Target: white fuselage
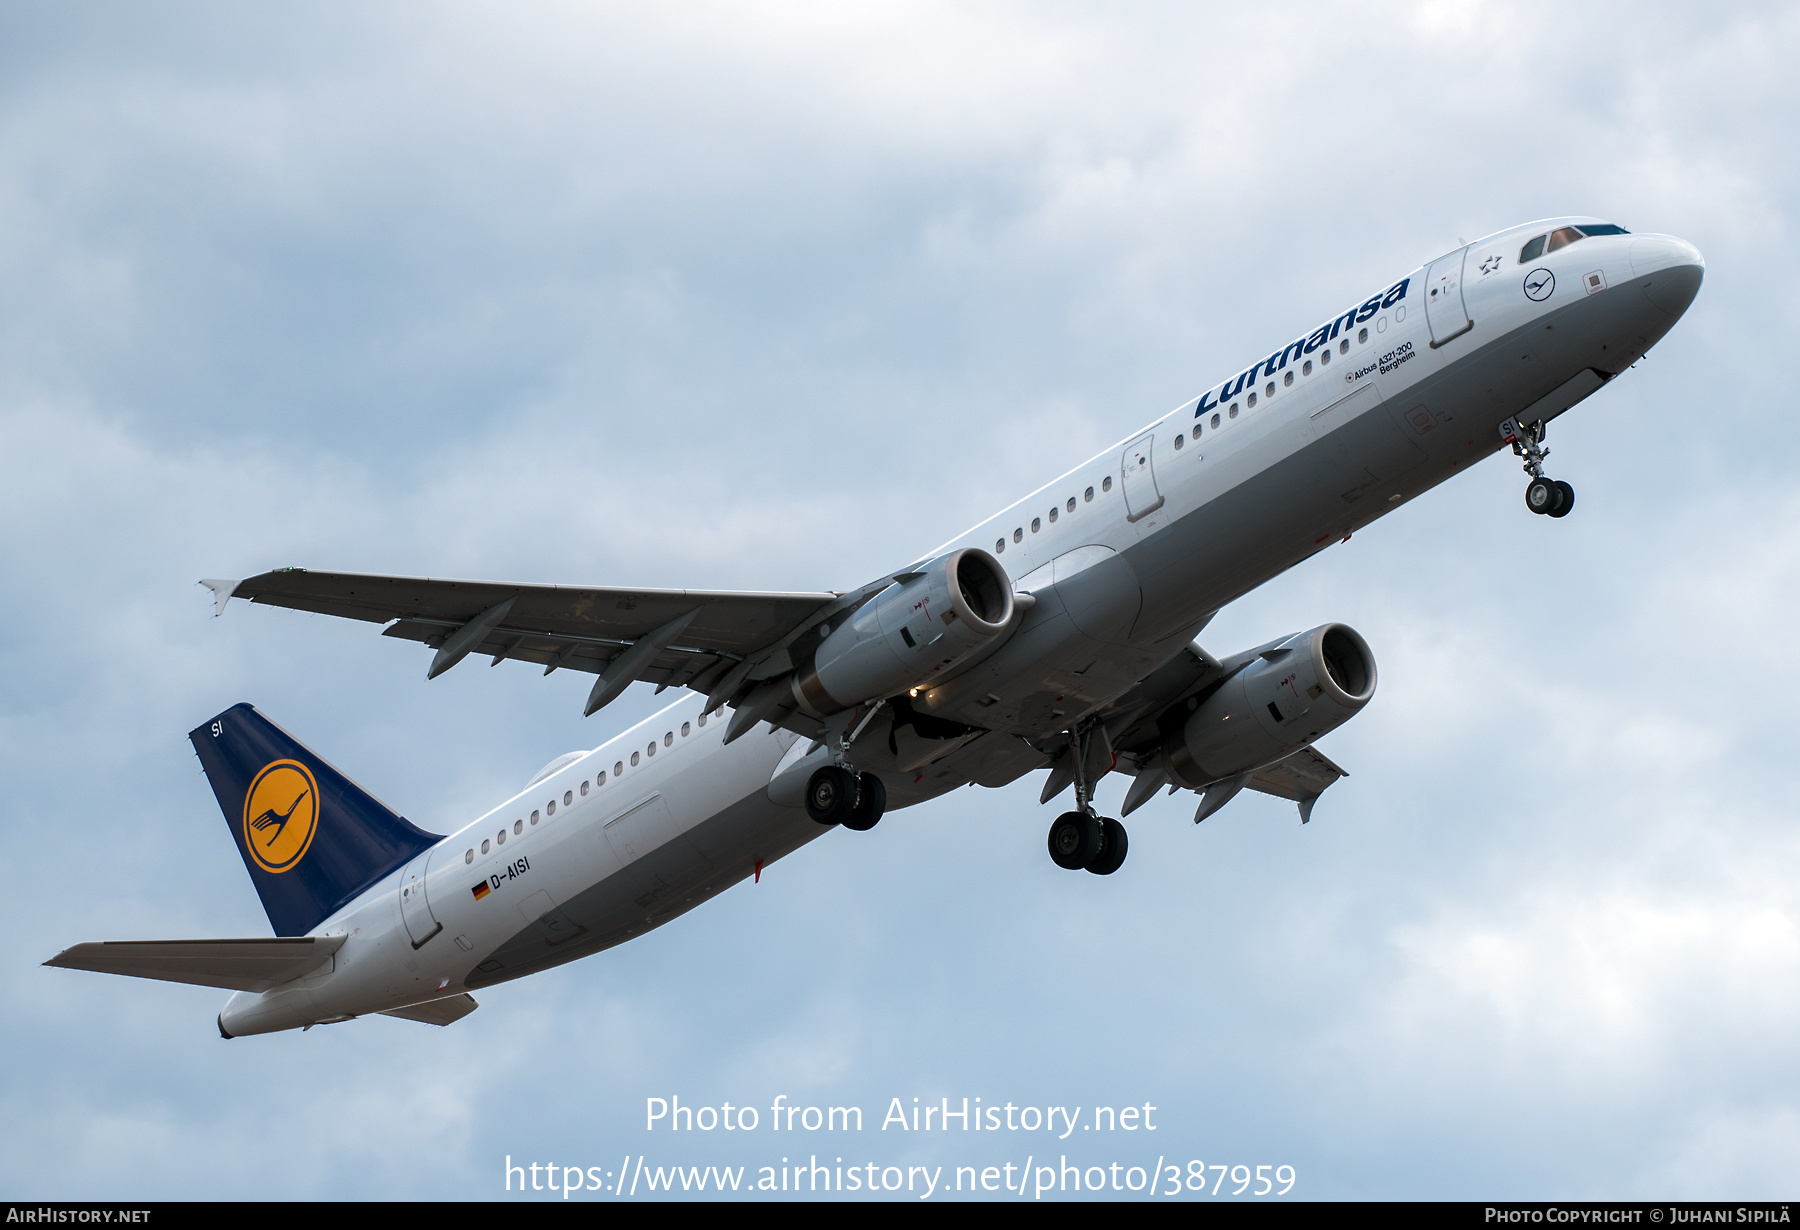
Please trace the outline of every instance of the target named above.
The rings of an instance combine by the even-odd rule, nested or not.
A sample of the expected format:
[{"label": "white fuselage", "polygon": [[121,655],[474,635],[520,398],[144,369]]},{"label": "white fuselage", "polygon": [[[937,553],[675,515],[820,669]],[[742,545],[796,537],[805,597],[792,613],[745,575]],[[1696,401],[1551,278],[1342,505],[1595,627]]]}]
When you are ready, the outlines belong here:
[{"label": "white fuselage", "polygon": [[[1673,325],[1698,285],[1699,253],[1667,236],[1594,236],[1520,265],[1520,244],[1558,221],[1498,233],[1434,263],[1231,377],[925,557],[968,546],[995,553],[1020,592],[1036,596],[992,647],[918,690],[915,709],[985,731],[929,759],[883,733],[852,746],[858,765],[880,772],[895,810],[967,783],[1002,784],[1046,763],[1031,745],[1106,705],[1185,648],[1212,611],[1502,447],[1499,424],[1534,407],[1546,419],[1629,366]],[[265,993],[236,993],[220,1017],[231,1036],[304,1026],[418,1003],[522,976],[612,946],[665,922],[825,832],[803,810],[801,786],[828,754],[767,723],[725,745],[726,714],[702,719],[703,698],[690,694],[475,820],[329,918],[311,934],[348,937],[329,963],[309,976]],[[1468,328],[1431,292],[1459,293]],[[424,879],[421,899],[401,892]]]}]

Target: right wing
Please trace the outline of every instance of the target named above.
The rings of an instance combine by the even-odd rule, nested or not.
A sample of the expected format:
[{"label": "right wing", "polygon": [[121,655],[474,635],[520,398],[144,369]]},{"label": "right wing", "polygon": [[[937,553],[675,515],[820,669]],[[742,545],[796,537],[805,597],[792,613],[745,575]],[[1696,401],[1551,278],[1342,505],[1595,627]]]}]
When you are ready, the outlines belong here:
[{"label": "right wing", "polygon": [[550,671],[564,668],[600,674],[585,711],[592,713],[639,680],[700,690],[724,703],[761,675],[756,668],[787,669],[785,645],[811,625],[887,584],[886,579],[860,594],[723,592],[530,585],[318,572],[289,567],[239,581],[203,581],[215,594],[220,612],[229,598],[389,625],[383,635],[418,641],[437,650],[427,678],[439,675],[472,653],[536,663]]},{"label": "right wing", "polygon": [[346,942],[344,936],[284,938],[101,942],[77,944],[43,964],[47,966],[101,972],[250,992],[264,991],[301,976],[320,966]]}]

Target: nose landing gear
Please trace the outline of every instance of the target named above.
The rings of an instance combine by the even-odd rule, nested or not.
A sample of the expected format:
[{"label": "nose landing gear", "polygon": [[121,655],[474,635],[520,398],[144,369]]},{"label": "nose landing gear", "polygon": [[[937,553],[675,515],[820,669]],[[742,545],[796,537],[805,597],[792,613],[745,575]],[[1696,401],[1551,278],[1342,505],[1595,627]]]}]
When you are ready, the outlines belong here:
[{"label": "nose landing gear", "polygon": [[1574,504],[1574,493],[1572,487],[1566,482],[1540,476],[1532,479],[1526,490],[1525,501],[1530,512],[1558,518],[1568,515]]},{"label": "nose landing gear", "polygon": [[1567,482],[1548,478],[1543,473],[1543,460],[1551,451],[1541,446],[1547,432],[1545,423],[1540,421],[1527,427],[1519,424],[1516,418],[1509,418],[1498,428],[1504,442],[1511,445],[1516,456],[1524,458],[1523,468],[1531,477],[1524,496],[1527,507],[1532,513],[1557,518],[1565,517],[1573,508],[1575,500],[1573,488]]}]

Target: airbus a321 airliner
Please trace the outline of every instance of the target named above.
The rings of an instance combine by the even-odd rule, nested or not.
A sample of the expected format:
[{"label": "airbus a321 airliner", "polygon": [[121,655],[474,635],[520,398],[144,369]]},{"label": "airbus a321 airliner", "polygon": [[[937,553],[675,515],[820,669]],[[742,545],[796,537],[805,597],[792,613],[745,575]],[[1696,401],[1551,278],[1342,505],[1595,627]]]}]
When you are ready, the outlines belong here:
[{"label": "airbus a321 airliner", "polygon": [[973,782],[994,789],[1046,768],[1045,803],[1073,787],[1073,806],[1049,826],[1048,857],[1067,870],[1113,875],[1127,859],[1126,828],[1093,808],[1096,782],[1113,770],[1134,778],[1120,809],[1127,816],[1163,787],[1197,793],[1197,823],[1249,788],[1296,802],[1302,823],[1341,771],[1313,745],[1368,704],[1378,681],[1372,650],[1352,628],[1331,622],[1219,659],[1195,639],[1221,606],[1508,445],[1529,473],[1528,511],[1560,519],[1574,507],[1573,488],[1544,474],[1546,425],[1633,365],[1683,314],[1701,287],[1703,258],[1684,240],[1571,217],[1498,232],[1410,272],[1269,351],[1139,431],[927,555],[850,593],[743,593],[464,582],[281,569],[240,581],[209,581],[220,614],[230,598],[367,621],[434,649],[428,679],[476,654],[595,674],[588,714],[643,680],[687,696],[598,748],[551,760],[519,794],[447,837],[424,832],[383,805],[247,703],[204,721],[190,737],[278,938],[80,943],[47,964],[234,989],[217,1022],[224,1037],[305,1028],[377,1012],[445,1026],[476,1008],[470,992],[598,952],[665,923],[832,829],[868,830],[885,814]]}]

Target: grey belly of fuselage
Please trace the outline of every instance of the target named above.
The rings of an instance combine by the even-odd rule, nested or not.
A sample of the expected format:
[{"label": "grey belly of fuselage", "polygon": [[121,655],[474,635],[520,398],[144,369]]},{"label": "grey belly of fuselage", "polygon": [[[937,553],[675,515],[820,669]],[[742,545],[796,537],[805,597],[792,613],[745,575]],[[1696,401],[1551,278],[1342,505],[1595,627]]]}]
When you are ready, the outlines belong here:
[{"label": "grey belly of fuselage", "polygon": [[728,807],[586,889],[523,928],[482,959],[462,980],[469,990],[500,983],[599,952],[660,926],[755,873],[758,860],[768,865],[826,832],[799,808],[778,806],[759,787]]}]

